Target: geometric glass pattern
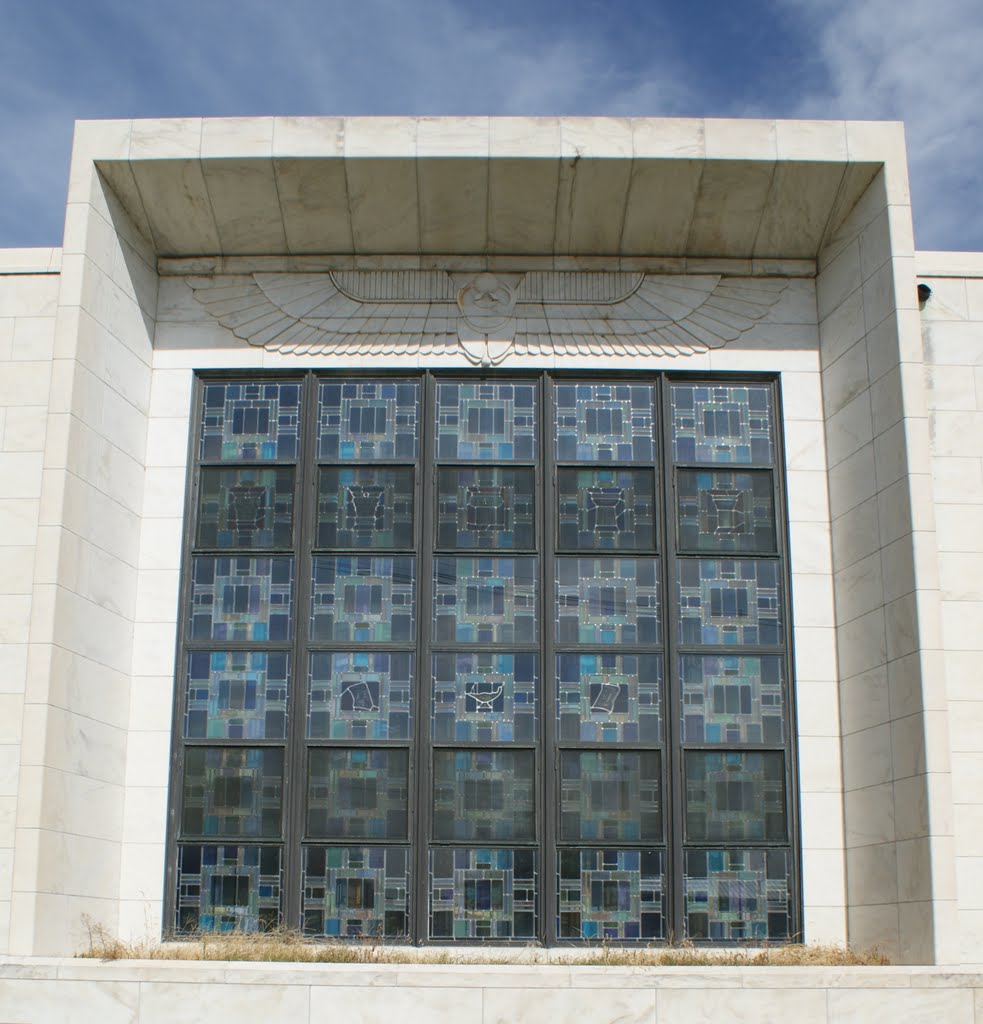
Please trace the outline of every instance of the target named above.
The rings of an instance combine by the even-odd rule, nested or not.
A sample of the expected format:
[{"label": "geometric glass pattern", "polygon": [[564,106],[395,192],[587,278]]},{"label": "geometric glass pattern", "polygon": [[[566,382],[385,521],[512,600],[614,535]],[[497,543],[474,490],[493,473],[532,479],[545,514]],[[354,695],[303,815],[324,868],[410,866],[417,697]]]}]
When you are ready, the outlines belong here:
[{"label": "geometric glass pattern", "polygon": [[774,461],[773,416],[770,385],[755,385],[711,386],[704,384],[672,384],[671,389],[671,402],[674,460],[680,463],[749,463],[770,464]]},{"label": "geometric glass pattern", "polygon": [[440,749],[433,750],[433,836],[436,841],[467,842],[522,842],[535,840],[535,755],[533,750],[498,749],[485,750],[467,749],[452,750]]},{"label": "geometric glass pattern", "polygon": [[661,850],[575,849],[559,849],[558,854],[558,881],[559,903],[556,932],[561,940],[658,941],[666,939],[664,857]]},{"label": "geometric glass pattern", "polygon": [[554,561],[556,577],[556,638],[558,643],[610,645],[633,644],[654,644],[660,642],[660,610],[658,560],[649,558],[559,558]]},{"label": "geometric glass pattern", "polygon": [[784,758],[782,751],[705,751],[687,750],[684,755],[686,783],[686,841],[697,843],[714,842],[782,842],[786,840]]},{"label": "geometric glass pattern", "polygon": [[679,470],[676,477],[678,546],[680,550],[773,553],[776,549],[773,485],[771,471],[754,471],[736,472],[713,470]]},{"label": "geometric glass pattern", "polygon": [[682,644],[777,645],[781,643],[784,617],[779,561],[754,559],[726,560],[678,559],[677,564],[679,607],[679,639]]},{"label": "geometric glass pattern", "polygon": [[209,383],[204,386],[203,408],[199,456],[202,460],[221,460],[229,462],[282,460],[294,460],[298,454],[300,387],[299,383]]},{"label": "geometric glass pattern", "polygon": [[311,605],[311,640],[318,641],[363,642],[408,642],[415,637],[415,559],[411,557],[377,557],[352,555],[337,557],[318,557],[314,558]]},{"label": "geometric glass pattern", "polygon": [[537,422],[538,417],[537,386],[533,383],[453,383],[439,382],[436,387],[436,427],[435,450],[437,460],[490,461],[533,461],[538,455]]},{"label": "geometric glass pattern", "polygon": [[654,387],[648,384],[606,383],[579,384],[558,384],[554,387],[555,449],[557,461],[613,462],[640,462],[651,463],[654,459]]},{"label": "geometric glass pattern", "polygon": [[292,518],[294,490],[294,472],[292,468],[228,468],[211,467],[201,469],[196,547],[202,548],[281,548],[290,546],[292,538]]},{"label": "geometric glass pattern", "polygon": [[412,548],[414,544],[413,524],[414,496],[412,467],[346,467],[322,467],[319,472],[319,489],[315,546],[321,548]]},{"label": "geometric glass pattern", "polygon": [[616,654],[612,652],[592,653],[561,653],[556,656],[558,735],[561,742],[656,744],[661,742],[660,710],[662,682],[662,654]]},{"label": "geometric glass pattern", "polygon": [[738,850],[689,850],[684,855],[685,938],[692,940],[730,941],[785,940],[790,938],[791,898],[789,852],[784,849],[759,849]]},{"label": "geometric glass pattern", "polygon": [[537,640],[537,559],[531,558],[466,557],[462,558],[439,557],[434,559],[434,588],[433,599],[435,640],[468,643],[529,643]]},{"label": "geometric glass pattern", "polygon": [[537,933],[536,896],[539,886],[536,851],[532,849],[475,849],[431,848],[430,853],[430,878],[429,937],[443,940],[493,940],[534,939]]},{"label": "geometric glass pattern", "polygon": [[404,937],[408,929],[409,899],[409,850],[404,847],[305,847],[303,852],[302,909],[305,935],[335,939],[342,938],[390,939]]},{"label": "geometric glass pattern", "polygon": [[406,740],[410,738],[412,725],[411,708],[415,655],[410,652],[311,652],[310,659],[309,700],[307,735],[309,739],[351,740]]},{"label": "geometric glass pattern", "polygon": [[662,840],[661,759],[659,751],[563,750],[560,754],[560,840],[567,842],[658,842]]},{"label": "geometric glass pattern", "polygon": [[281,924],[280,898],[282,886],[282,850],[275,846],[224,845],[183,845],[178,848],[177,867],[177,890],[175,931],[181,935],[195,935],[201,932],[252,932],[273,930]]},{"label": "geometric glass pattern", "polygon": [[387,382],[367,381],[321,381],[319,391],[318,426],[318,458],[327,461],[368,461],[416,458],[419,447],[419,407],[420,385],[418,381]]},{"label": "geometric glass pattern", "polygon": [[557,546],[561,549],[604,549],[621,550],[654,549],[654,474],[651,470],[559,468],[557,472],[557,490],[559,513]]},{"label": "geometric glass pattern", "polygon": [[464,549],[530,549],[535,547],[535,471],[531,468],[482,467],[441,468],[438,472],[437,507],[437,548]]},{"label": "geometric glass pattern", "polygon": [[185,738],[206,739],[282,739],[286,737],[287,692],[290,675],[290,654],[282,651],[264,652],[242,651],[193,651],[188,654],[184,730]]},{"label": "geometric glass pattern", "polygon": [[405,749],[328,747],[309,749],[307,833],[313,838],[369,840],[405,840],[407,836],[408,808],[408,753]]},{"label": "geometric glass pattern", "polygon": [[193,559],[192,572],[190,637],[194,640],[239,641],[285,641],[291,639],[292,621],[293,559],[288,557],[269,558],[197,556]]},{"label": "geometric glass pattern", "polygon": [[784,702],[783,697],[784,659],[777,655],[687,655],[680,655],[680,681],[683,742],[700,744],[769,744],[780,746],[784,744]]},{"label": "geometric glass pattern", "polygon": [[537,654],[471,653],[444,653],[433,654],[432,740],[437,743],[508,742],[535,743],[537,736],[537,691],[538,687]]},{"label": "geometric glass pattern", "polygon": [[210,747],[196,746],[185,748],[185,762],[182,834],[188,836],[276,837],[280,836],[283,780],[283,748]]}]

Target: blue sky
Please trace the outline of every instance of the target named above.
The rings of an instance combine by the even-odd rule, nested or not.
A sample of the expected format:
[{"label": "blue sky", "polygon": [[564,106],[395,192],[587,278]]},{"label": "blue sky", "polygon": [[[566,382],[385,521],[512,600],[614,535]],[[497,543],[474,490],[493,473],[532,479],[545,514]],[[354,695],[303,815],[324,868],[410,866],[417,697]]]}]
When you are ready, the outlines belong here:
[{"label": "blue sky", "polygon": [[484,0],[167,0],[0,0],[0,246],[59,245],[73,122],[75,118],[274,114],[585,114],[648,116],[725,116],[887,118],[906,121],[918,248],[983,250],[983,6],[980,0],[779,0],[673,3],[662,0]]}]

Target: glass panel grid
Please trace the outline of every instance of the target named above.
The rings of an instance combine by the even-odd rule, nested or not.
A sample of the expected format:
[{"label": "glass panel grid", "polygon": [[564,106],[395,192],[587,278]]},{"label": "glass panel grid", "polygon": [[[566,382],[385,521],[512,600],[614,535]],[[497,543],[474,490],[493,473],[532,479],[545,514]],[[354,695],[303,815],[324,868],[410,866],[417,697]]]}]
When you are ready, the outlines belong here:
[{"label": "glass panel grid", "polygon": [[208,467],[201,470],[196,545],[202,548],[284,548],[291,546],[293,525],[294,474],[293,468],[232,468]]},{"label": "glass panel grid", "polygon": [[768,744],[779,746],[785,743],[784,658],[779,655],[681,655],[680,660],[681,719],[683,742],[701,744]]},{"label": "glass panel grid", "polygon": [[445,467],[438,470],[437,505],[437,531],[436,548],[441,549],[532,549],[536,542],[535,491],[535,470],[528,468],[474,467]]},{"label": "glass panel grid", "polygon": [[653,385],[622,383],[570,384],[555,384],[553,393],[555,425],[554,448],[557,462],[651,462],[655,459],[654,426],[655,395]]},{"label": "glass panel grid", "polygon": [[771,387],[766,384],[713,385],[672,383],[671,388],[671,417],[673,456],[676,463],[753,463],[768,465],[774,462],[774,416]]},{"label": "glass panel grid", "polygon": [[679,603],[679,641],[684,644],[741,645],[777,645],[781,644],[784,619],[780,563],[776,560],[714,560],[680,559],[676,562]]},{"label": "glass panel grid", "polygon": [[372,461],[390,459],[415,459],[419,451],[419,411],[420,383],[416,380],[394,382],[374,381],[330,380],[320,382],[318,410],[318,458],[327,461]]},{"label": "glass panel grid", "polygon": [[437,460],[486,461],[504,462],[535,460],[538,450],[538,408],[537,385],[533,382],[491,383],[438,382],[436,386],[436,423],[435,454]]},{"label": "glass panel grid", "polygon": [[781,752],[735,751],[701,751],[687,750],[684,755],[686,786],[685,798],[686,838],[688,842],[723,842],[750,843],[757,841],[783,842],[787,839],[784,756]]},{"label": "glass panel grid", "polygon": [[301,385],[297,383],[266,382],[210,383],[204,385],[199,456],[201,460],[247,461],[292,460],[298,457],[298,449]]},{"label": "glass panel grid", "polygon": [[566,842],[659,842],[662,837],[661,759],[659,751],[565,750],[560,753],[560,840]]},{"label": "glass panel grid", "polygon": [[310,637],[315,642],[412,642],[415,637],[415,559],[411,557],[354,556],[314,557],[311,604]]},{"label": "glass panel grid", "polygon": [[192,739],[283,739],[286,735],[288,691],[291,659],[287,652],[196,652],[188,654],[187,666],[184,736]]},{"label": "glass panel grid", "polygon": [[293,559],[288,557],[265,558],[200,556],[193,559],[192,578],[190,638],[194,640],[235,641],[286,641],[291,639],[293,622]]},{"label": "glass panel grid", "polygon": [[555,635],[557,644],[631,645],[661,643],[659,562],[652,558],[557,558],[554,563],[556,592]]},{"label": "glass panel grid", "polygon": [[315,546],[319,548],[369,549],[378,548],[412,549],[414,545],[414,495],[413,472],[412,467],[324,467],[320,469]]},{"label": "glass panel grid", "polygon": [[280,837],[281,821],[283,778],[283,748],[209,747],[186,747],[182,818],[182,834],[186,836]]},{"label": "glass panel grid", "polygon": [[532,654],[503,654],[484,652],[480,653],[438,653],[433,655],[432,740],[439,743],[537,742],[538,655]]},{"label": "glass panel grid", "polygon": [[308,739],[353,740],[408,740],[412,735],[412,704],[415,654],[407,652],[312,652],[310,659],[307,735]]},{"label": "glass panel grid", "polygon": [[281,922],[280,898],[283,881],[282,853],[280,847],[221,845],[181,845],[177,852],[177,895],[174,927],[179,935],[195,935],[200,932],[265,931],[279,927]]},{"label": "glass panel grid", "polygon": [[718,552],[748,552],[771,553],[776,551],[773,478],[769,471],[736,472],[701,470],[679,470],[676,477],[678,545],[683,550]]},{"label": "glass panel grid", "polygon": [[408,752],[403,749],[327,747],[310,749],[307,795],[307,829],[309,837],[326,839],[407,840],[409,771]]},{"label": "glass panel grid", "polygon": [[531,643],[538,639],[537,607],[538,585],[538,560],[531,557],[502,558],[492,557],[471,557],[459,558],[439,557],[434,559],[434,640],[467,643]]},{"label": "glass panel grid", "polygon": [[651,550],[655,548],[654,474],[652,470],[618,469],[579,469],[559,468],[557,472],[557,496],[559,513],[557,535],[557,548],[575,550]]}]

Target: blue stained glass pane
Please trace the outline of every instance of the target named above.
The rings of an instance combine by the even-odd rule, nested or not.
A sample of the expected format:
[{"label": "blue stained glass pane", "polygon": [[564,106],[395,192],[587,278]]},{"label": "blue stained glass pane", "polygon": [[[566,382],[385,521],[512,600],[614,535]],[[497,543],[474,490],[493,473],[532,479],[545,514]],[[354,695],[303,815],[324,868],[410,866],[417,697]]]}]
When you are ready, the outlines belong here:
[{"label": "blue stained glass pane", "polygon": [[711,386],[706,384],[679,384],[671,384],[671,411],[674,460],[681,463],[751,463],[770,464],[774,462],[774,418],[771,389],[768,385]]},{"label": "blue stained glass pane", "polygon": [[281,847],[225,845],[181,845],[178,849],[176,910],[174,926],[177,934],[194,935],[200,932],[267,931],[278,928],[281,923],[280,899],[283,877]]},{"label": "blue stained glass pane", "polygon": [[414,548],[414,500],[413,471],[411,467],[360,467],[325,467],[320,470],[316,546],[332,548]]},{"label": "blue stained glass pane", "polygon": [[315,641],[368,642],[411,642],[415,637],[415,559],[411,557],[342,556],[314,558],[311,615],[311,639]]},{"label": "blue stained glass pane", "polygon": [[442,653],[433,655],[433,684],[432,737],[435,742],[516,742],[535,743],[537,736],[538,657],[534,654],[500,654],[487,653]]},{"label": "blue stained glass pane", "polygon": [[714,560],[678,559],[677,564],[679,603],[679,638],[682,643],[733,645],[749,644],[776,645],[781,643],[784,618],[780,563],[774,560]]},{"label": "blue stained glass pane", "polygon": [[287,641],[292,637],[293,560],[287,557],[265,558],[200,556],[193,559],[191,597],[191,639],[223,641]]},{"label": "blue stained glass pane", "polygon": [[434,558],[434,584],[433,607],[435,640],[468,643],[520,643],[535,642],[538,636],[537,619],[538,568],[536,558],[490,558],[477,557],[455,558]]},{"label": "blue stained glass pane", "polygon": [[538,397],[536,383],[461,383],[441,382],[436,385],[436,427],[435,448],[436,458],[469,461],[533,461],[537,456]]},{"label": "blue stained glass pane", "polygon": [[535,547],[535,472],[532,468],[456,467],[440,469],[438,473],[437,520],[436,548],[463,549],[506,549]]},{"label": "blue stained glass pane", "polygon": [[560,839],[569,842],[659,842],[662,837],[661,758],[659,751],[568,750],[560,752]]},{"label": "blue stained glass pane", "polygon": [[299,383],[256,382],[252,383],[205,383],[199,456],[203,460],[247,461],[292,460],[298,457],[299,420],[301,387]]},{"label": "blue stained glass pane", "polygon": [[558,527],[557,546],[562,549],[602,550],[628,550],[651,549],[655,548],[654,473],[650,470],[558,468],[557,473]]},{"label": "blue stained glass pane", "polygon": [[558,853],[557,876],[559,899],[556,934],[562,939],[597,941],[658,941],[666,938],[664,856],[662,850],[560,849]]},{"label": "blue stained glass pane", "polygon": [[406,839],[408,814],[408,752],[404,749],[363,749],[334,747],[309,749],[307,833],[314,838],[367,840]]},{"label": "blue stained glass pane", "polygon": [[554,386],[555,452],[557,461],[612,462],[651,462],[655,459],[654,447],[655,399],[653,385],[617,383],[563,383]]},{"label": "blue stained glass pane", "polygon": [[779,752],[741,751],[690,751],[685,752],[686,798],[686,837],[688,842],[781,842],[786,839],[784,754]]},{"label": "blue stained glass pane", "polygon": [[728,744],[765,743],[779,746],[785,743],[783,691],[784,659],[777,655],[707,655],[682,655],[680,661],[683,742]]},{"label": "blue stained glass pane", "polygon": [[683,550],[718,552],[753,552],[770,553],[776,551],[776,537],[772,473],[768,471],[737,472],[702,470],[681,470],[677,473],[676,486],[678,509],[678,545]]},{"label": "blue stained glass pane", "polygon": [[718,850],[689,850],[684,854],[685,938],[694,940],[731,941],[788,940],[791,936],[790,861],[788,851],[783,849]]},{"label": "blue stained glass pane", "polygon": [[182,816],[182,835],[189,836],[275,837],[280,835],[283,773],[283,748],[207,747],[186,747]]},{"label": "blue stained glass pane", "polygon": [[290,676],[290,655],[286,652],[217,652],[197,651],[189,654],[187,664],[185,726],[185,738],[232,739],[273,739],[286,737],[288,684]]},{"label": "blue stained glass pane", "polygon": [[404,740],[410,738],[412,723],[411,709],[415,655],[410,652],[316,652],[311,654],[309,687],[310,691],[307,734],[309,738],[341,740]]},{"label": "blue stained glass pane", "polygon": [[662,656],[657,654],[619,654],[598,652],[587,654],[570,653],[557,655],[557,711],[558,735],[561,742],[617,743],[638,743],[657,744],[661,742]]},{"label": "blue stained glass pane", "polygon": [[205,467],[201,471],[196,543],[199,548],[285,548],[292,544],[294,472],[292,468],[270,468],[266,469]]},{"label": "blue stained glass pane", "polygon": [[319,392],[318,429],[318,458],[329,461],[415,459],[419,450],[419,381],[364,381],[321,381]]},{"label": "blue stained glass pane", "polygon": [[537,927],[536,898],[539,886],[537,855],[533,849],[454,849],[445,847],[430,849],[429,910],[429,938],[451,941],[534,939]]},{"label": "blue stained glass pane", "polygon": [[494,749],[490,750],[461,749],[457,750],[438,749],[433,752],[434,797],[432,830],[434,840],[466,842],[499,841],[532,841],[535,837],[535,753],[531,750]]},{"label": "blue stained glass pane", "polygon": [[303,918],[305,935],[334,939],[349,938],[404,938],[408,931],[410,896],[410,850],[399,847],[306,847],[303,852]]},{"label": "blue stained glass pane", "polygon": [[580,643],[598,645],[653,644],[661,642],[658,560],[653,558],[558,558],[556,562],[556,634],[558,643],[569,644]]}]

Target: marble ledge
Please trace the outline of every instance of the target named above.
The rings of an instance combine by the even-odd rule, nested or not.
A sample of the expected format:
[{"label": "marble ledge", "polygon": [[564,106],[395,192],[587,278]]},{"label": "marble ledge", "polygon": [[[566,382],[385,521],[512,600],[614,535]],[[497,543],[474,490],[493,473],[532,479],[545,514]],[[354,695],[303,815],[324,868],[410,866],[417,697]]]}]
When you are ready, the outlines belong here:
[{"label": "marble ledge", "polygon": [[59,274],[61,269],[62,253],[61,247],[46,247],[44,248],[0,248],[0,275]]}]

